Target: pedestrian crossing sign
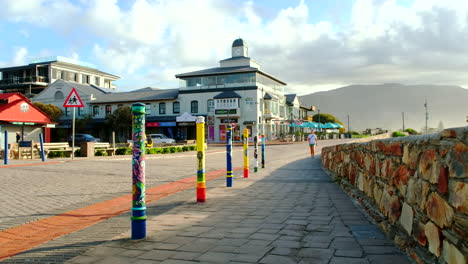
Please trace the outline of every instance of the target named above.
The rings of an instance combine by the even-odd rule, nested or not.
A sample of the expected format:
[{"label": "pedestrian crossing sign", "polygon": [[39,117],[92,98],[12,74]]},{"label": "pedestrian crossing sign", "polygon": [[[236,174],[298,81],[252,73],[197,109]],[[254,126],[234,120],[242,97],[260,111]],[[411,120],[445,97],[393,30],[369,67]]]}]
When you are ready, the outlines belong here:
[{"label": "pedestrian crossing sign", "polygon": [[75,88],[72,88],[72,89],[68,96],[63,105],[63,107],[84,107],[84,105]]}]

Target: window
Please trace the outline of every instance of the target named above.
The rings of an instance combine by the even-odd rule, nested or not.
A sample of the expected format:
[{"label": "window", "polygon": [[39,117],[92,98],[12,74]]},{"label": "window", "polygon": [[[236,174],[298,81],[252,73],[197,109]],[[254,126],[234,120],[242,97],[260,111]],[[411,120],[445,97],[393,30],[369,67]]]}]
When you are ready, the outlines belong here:
[{"label": "window", "polygon": [[68,116],[68,107],[65,107],[64,110],[65,116]]},{"label": "window", "polygon": [[93,116],[98,116],[99,114],[99,106],[93,106]]},{"label": "window", "polygon": [[111,114],[112,110],[112,106],[110,105],[106,105],[105,108],[105,114],[107,115]]},{"label": "window", "polygon": [[162,115],[166,114],[166,105],[163,101],[163,103],[159,103],[159,114]]},{"label": "window", "polygon": [[180,112],[180,103],[178,102],[173,102],[173,113],[175,114],[179,114]]},{"label": "window", "polygon": [[191,113],[198,113],[198,101],[191,101]]},{"label": "window", "polygon": [[146,114],[147,115],[151,115],[151,104],[145,104]]},{"label": "window", "polygon": [[84,108],[82,107],[78,107],[78,116],[82,116],[83,114],[83,112]]},{"label": "window", "polygon": [[85,84],[89,84],[90,78],[90,76],[88,75],[84,75],[83,73],[82,78],[82,83]]},{"label": "window", "polygon": [[57,71],[56,74],[56,79],[62,79],[62,71]]},{"label": "window", "polygon": [[95,79],[95,85],[99,86],[100,84],[100,78],[96,76]]},{"label": "window", "polygon": [[119,108],[123,106],[123,104],[118,104],[117,108]]},{"label": "window", "polygon": [[64,96],[62,92],[60,91],[56,91],[54,95],[55,100],[60,100],[64,99]]},{"label": "window", "polygon": [[207,102],[207,112],[214,112],[214,101],[213,99],[209,99]]},{"label": "window", "polygon": [[76,81],[76,73],[70,72],[68,74],[68,80],[71,81]]}]

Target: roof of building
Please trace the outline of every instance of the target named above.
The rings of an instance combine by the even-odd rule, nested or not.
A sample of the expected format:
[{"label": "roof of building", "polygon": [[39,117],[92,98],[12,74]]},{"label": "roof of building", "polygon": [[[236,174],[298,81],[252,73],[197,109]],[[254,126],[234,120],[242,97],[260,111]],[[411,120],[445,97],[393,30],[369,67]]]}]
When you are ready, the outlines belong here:
[{"label": "roof of building", "polygon": [[[51,121],[49,116],[33,104],[32,104],[30,100],[20,93],[7,93],[3,94],[0,94],[0,100],[8,100],[4,104],[0,104],[0,121],[8,122],[12,123],[13,122],[34,123],[39,124],[51,124],[55,123]],[[25,112],[22,108],[22,103],[26,103],[29,107]]]},{"label": "roof of building", "polygon": [[235,56],[237,57],[233,57],[222,60],[220,62],[232,61],[236,60],[245,59],[251,60],[251,58],[243,56]]},{"label": "roof of building", "polygon": [[273,95],[272,95],[269,93],[265,93],[264,97],[263,98],[263,99],[268,100],[277,99],[277,97]]},{"label": "roof of building", "polygon": [[77,90],[85,92],[89,94],[96,93],[94,92],[98,91],[105,94],[116,93],[116,91],[111,89],[102,87],[96,86],[92,84],[81,84],[69,81],[59,80],[58,80],[53,83],[60,81],[61,81],[71,86],[76,88]]},{"label": "roof of building", "polygon": [[237,66],[235,67],[221,67],[211,68],[203,70],[190,72],[186,73],[178,74],[174,77],[179,78],[196,77],[216,75],[241,73],[256,72],[267,77],[280,83],[284,85],[287,85],[284,82],[266,73],[261,71],[257,68],[252,67],[248,66]]},{"label": "roof of building", "polygon": [[225,91],[213,97],[214,99],[218,99],[233,98],[242,98],[239,94],[233,91]]},{"label": "roof of building", "polygon": [[233,41],[235,42],[232,43],[232,47],[244,46],[247,47],[247,45],[245,41],[243,39],[239,38]]},{"label": "roof of building", "polygon": [[286,103],[289,104],[293,104],[294,101],[297,95],[295,94],[285,94],[286,99]]},{"label": "roof of building", "polygon": [[102,95],[98,95],[96,99],[88,103],[92,104],[111,103],[126,102],[147,101],[164,100],[170,100],[177,99],[179,90],[177,89],[155,89],[149,88],[151,89],[143,88],[145,89],[134,90],[136,91],[114,93],[110,94]]}]

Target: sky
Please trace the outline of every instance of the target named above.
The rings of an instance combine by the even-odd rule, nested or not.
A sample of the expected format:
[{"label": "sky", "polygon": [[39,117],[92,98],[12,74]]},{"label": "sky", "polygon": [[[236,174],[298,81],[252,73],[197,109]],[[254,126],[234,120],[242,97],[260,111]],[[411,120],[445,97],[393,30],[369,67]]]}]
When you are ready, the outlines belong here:
[{"label": "sky", "polygon": [[262,70],[286,82],[288,92],[302,95],[352,84],[378,84],[385,83],[458,85],[468,87],[468,0],[258,0],[254,1],[234,0],[63,0],[4,0],[0,12],[0,67],[23,65],[35,58],[49,56],[64,56],[94,64],[101,70],[122,77],[115,83],[122,91],[138,89],[144,87],[177,88],[179,84],[175,74],[219,66],[219,60],[231,57],[231,45],[234,39],[241,37],[248,43],[250,57],[262,65]]}]

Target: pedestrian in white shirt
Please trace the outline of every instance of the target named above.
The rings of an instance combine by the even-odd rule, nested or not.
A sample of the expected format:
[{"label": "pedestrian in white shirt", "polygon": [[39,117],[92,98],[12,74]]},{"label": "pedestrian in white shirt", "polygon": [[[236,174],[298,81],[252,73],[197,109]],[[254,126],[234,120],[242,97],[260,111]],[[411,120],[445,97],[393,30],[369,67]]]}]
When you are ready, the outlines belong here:
[{"label": "pedestrian in white shirt", "polygon": [[311,132],[308,136],[308,140],[310,149],[311,157],[314,157],[315,153],[315,147],[317,144],[318,140],[314,130],[311,130]]}]

